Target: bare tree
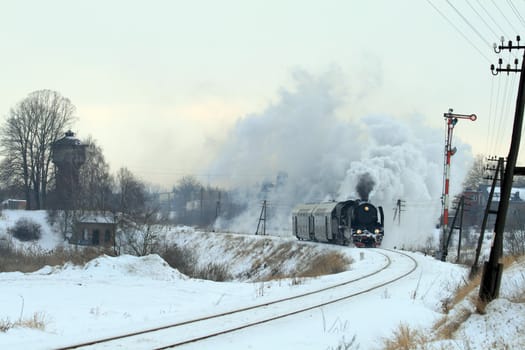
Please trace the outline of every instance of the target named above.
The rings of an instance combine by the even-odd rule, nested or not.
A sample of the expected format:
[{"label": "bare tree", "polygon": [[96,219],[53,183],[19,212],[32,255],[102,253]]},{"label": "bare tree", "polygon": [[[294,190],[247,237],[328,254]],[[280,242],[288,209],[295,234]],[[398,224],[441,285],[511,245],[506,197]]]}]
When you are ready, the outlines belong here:
[{"label": "bare tree", "polygon": [[80,189],[81,193],[80,197],[80,208],[88,210],[92,210],[105,211],[110,209],[112,193],[113,179],[109,172],[109,166],[106,162],[101,147],[96,144],[95,140],[90,137],[82,143],[87,144],[86,153],[86,161],[80,169]]},{"label": "bare tree", "polygon": [[477,190],[480,184],[485,184],[488,182],[485,178],[486,172],[485,170],[487,163],[483,155],[477,155],[471,167],[464,180],[463,185],[464,189]]},{"label": "bare tree", "polygon": [[63,135],[64,131],[73,123],[75,107],[68,99],[62,96],[57,92],[49,90],[40,90],[32,93],[10,110],[9,116],[0,131],[0,146],[7,155],[2,164],[8,169],[4,174],[10,177],[20,177],[24,190],[28,209],[40,209],[45,208],[48,185],[51,177],[51,144]]},{"label": "bare tree", "polygon": [[144,212],[147,198],[147,196],[144,183],[138,179],[126,168],[121,168],[118,172],[116,177],[118,202],[116,204],[116,210],[125,214],[133,215]]},{"label": "bare tree", "polygon": [[181,223],[190,224],[194,224],[191,215],[194,210],[188,210],[188,206],[191,207],[192,203],[198,199],[201,189],[203,188],[201,183],[193,176],[185,176],[179,180],[177,186],[175,186],[173,190],[174,196],[174,205],[177,212],[178,217]]},{"label": "bare tree", "polygon": [[154,253],[159,251],[161,235],[164,231],[166,226],[162,225],[157,221],[158,211],[153,208],[147,208],[143,213],[127,216],[120,222],[121,236],[121,243],[124,252],[128,252],[138,256],[143,256]]}]

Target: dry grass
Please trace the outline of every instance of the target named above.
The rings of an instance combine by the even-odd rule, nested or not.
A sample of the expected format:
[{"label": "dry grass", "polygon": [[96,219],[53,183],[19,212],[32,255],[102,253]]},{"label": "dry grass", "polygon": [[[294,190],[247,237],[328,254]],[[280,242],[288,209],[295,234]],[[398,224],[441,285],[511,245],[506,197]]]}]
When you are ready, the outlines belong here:
[{"label": "dry grass", "polygon": [[430,340],[420,331],[411,329],[408,325],[400,324],[396,330],[391,338],[387,339],[383,339],[383,349],[388,350],[407,350],[419,348],[424,348],[423,346]]},{"label": "dry grass", "polygon": [[47,265],[52,266],[63,265],[68,262],[77,265],[82,265],[95,258],[104,254],[109,255],[114,255],[111,249],[86,247],[82,248],[68,249],[58,248],[51,251],[45,251],[40,249],[18,250],[11,247],[4,247],[0,249],[0,272],[6,272],[19,271],[24,273],[36,271]]},{"label": "dry grass", "polygon": [[480,284],[481,278],[481,274],[477,274],[479,275],[473,276],[475,277],[468,281],[464,280],[464,284],[458,286],[454,294],[451,307],[453,307],[466,298],[476,289],[478,289]]},{"label": "dry grass", "polygon": [[[449,339],[453,339],[456,332],[459,328],[472,314],[474,309],[462,306],[458,306],[461,302],[467,299],[474,305],[477,312],[484,313],[486,304],[478,296],[476,292],[479,288],[481,280],[481,270],[480,273],[470,280],[463,280],[463,283],[456,288],[452,297],[443,302],[443,311],[447,314],[433,325],[431,336],[425,336],[419,331],[410,329],[407,325],[400,325],[391,338],[384,340],[384,349],[390,350],[399,349],[424,349],[426,342]],[[504,256],[501,262],[507,267],[521,259],[513,256]],[[452,309],[454,309],[454,314],[449,314]]]},{"label": "dry grass", "polygon": [[21,319],[17,321],[11,321],[7,319],[0,321],[0,332],[7,332],[9,329],[17,327],[30,328],[32,329],[45,330],[46,324],[47,322],[45,313],[40,312],[36,312],[30,317],[25,319]]},{"label": "dry grass", "polygon": [[506,268],[515,263],[523,260],[523,257],[516,256],[512,255],[504,255],[500,260],[500,264],[501,262],[504,266],[504,268]]},{"label": "dry grass", "polygon": [[45,314],[41,312],[36,312],[38,313],[34,313],[32,317],[26,319],[20,320],[17,324],[18,326],[26,328],[29,328],[41,330],[45,330],[46,324],[46,316]]},{"label": "dry grass", "polygon": [[[481,272],[469,281],[464,281],[464,283],[456,288],[454,295],[451,299],[443,303],[443,311],[448,314],[450,310],[455,309],[455,314],[451,317],[445,316],[435,324],[433,328],[434,332],[434,336],[436,340],[448,339],[452,339],[454,334],[461,325],[472,315],[472,311],[463,307],[457,309],[457,305],[465,299],[470,299],[478,313],[484,314],[487,303],[479,298],[477,291],[479,289],[482,275]],[[503,264],[505,268],[520,260],[521,258],[513,256],[503,256],[500,262]]]},{"label": "dry grass", "polygon": [[328,252],[317,255],[308,260],[307,264],[303,265],[297,265],[294,271],[283,271],[282,263],[294,257],[294,255],[307,254],[300,250],[291,251],[286,251],[282,249],[278,249],[265,259],[259,259],[252,264],[252,269],[266,268],[270,271],[266,276],[261,279],[262,281],[279,280],[279,279],[292,278],[302,283],[302,278],[313,277],[317,277],[329,274],[339,273],[347,270],[352,261],[340,252]]},{"label": "dry grass", "polygon": [[329,274],[333,274],[342,272],[347,270],[348,266],[351,264],[351,260],[339,252],[329,252],[316,256],[310,263],[308,267],[304,270],[298,273],[298,277],[316,277]]},{"label": "dry grass", "polygon": [[464,322],[470,317],[472,313],[468,310],[463,308],[456,313],[453,317],[444,317],[434,325],[433,329],[434,339],[435,340],[452,339],[454,334],[461,325]]}]

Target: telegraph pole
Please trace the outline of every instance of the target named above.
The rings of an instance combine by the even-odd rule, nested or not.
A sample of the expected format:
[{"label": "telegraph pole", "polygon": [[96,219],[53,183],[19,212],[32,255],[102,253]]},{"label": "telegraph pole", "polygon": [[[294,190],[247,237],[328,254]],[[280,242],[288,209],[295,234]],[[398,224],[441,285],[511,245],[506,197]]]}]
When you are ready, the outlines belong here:
[{"label": "telegraph pole", "polygon": [[468,119],[474,122],[478,117],[474,114],[466,115],[453,113],[453,109],[451,107],[447,113],[444,113],[444,117],[447,123],[447,132],[445,146],[445,155],[444,178],[443,208],[443,238],[441,256],[441,260],[445,262],[446,258],[445,251],[446,237],[448,229],[449,201],[449,192],[450,170],[450,164],[451,156],[456,153],[456,148],[451,146],[453,130],[459,119]]},{"label": "telegraph pole", "polygon": [[[454,229],[459,229],[458,246],[458,251],[456,261],[458,263],[459,259],[461,247],[462,231],[463,222],[464,200],[464,196],[461,196],[459,201],[455,209],[455,213],[452,224],[446,237],[443,247],[441,255],[441,261],[445,261],[448,254],[448,247],[450,243],[451,237]],[[460,221],[458,225],[456,223],[458,216]]]},{"label": "telegraph pole", "polygon": [[259,228],[262,227],[262,235],[266,235],[266,224],[267,216],[266,212],[267,206],[267,200],[263,200],[262,205],[262,207],[259,220],[258,223],[255,235],[259,235]]},{"label": "telegraph pole", "polygon": [[[502,68],[502,58],[499,59],[497,68],[491,64],[491,71],[493,75],[498,75],[499,72],[514,72],[521,73],[519,83],[510,149],[508,155],[500,193],[500,198],[496,220],[493,244],[488,262],[485,262],[479,295],[483,301],[489,302],[498,297],[502,274],[503,266],[500,262],[503,251],[503,237],[507,212],[511,193],[513,178],[516,166],[520,143],[525,99],[525,51],[520,69],[518,69],[518,59],[514,60],[515,68],[508,64],[506,68]],[[504,38],[501,39],[501,45],[494,44],[494,52],[499,53],[503,50],[507,50],[511,51],[514,49],[520,50],[525,49],[525,46],[518,45],[521,37],[517,36],[517,45],[513,45],[512,41],[508,41],[508,45],[504,45]]]},{"label": "telegraph pole", "polygon": [[215,219],[216,219],[220,216],[221,208],[221,193],[219,189],[218,194],[218,199],[216,203],[216,214]]},{"label": "telegraph pole", "polygon": [[[493,170],[494,174],[492,177],[492,184],[487,201],[486,207],[484,213],[477,245],[475,259],[473,264],[471,268],[470,277],[473,278],[478,272],[478,264],[485,232],[489,214],[497,214],[497,210],[491,210],[493,196],[494,196],[495,189],[498,179],[502,180],[504,176],[504,158],[500,157],[496,160],[498,161],[496,168],[488,169],[485,170]],[[493,161],[497,159],[490,158],[489,161]],[[501,183],[500,186],[501,189]]]},{"label": "telegraph pole", "polygon": [[401,212],[406,211],[403,209],[405,206],[405,202],[404,200],[398,199],[396,203],[396,207],[394,208],[394,212],[393,221],[395,222],[397,216],[398,220],[398,225],[400,225],[401,219]]}]

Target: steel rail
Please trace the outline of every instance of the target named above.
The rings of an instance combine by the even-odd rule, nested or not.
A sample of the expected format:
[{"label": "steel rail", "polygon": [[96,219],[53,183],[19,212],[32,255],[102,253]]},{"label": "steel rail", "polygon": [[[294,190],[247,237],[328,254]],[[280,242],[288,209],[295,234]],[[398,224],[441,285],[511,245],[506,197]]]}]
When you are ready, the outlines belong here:
[{"label": "steel rail", "polygon": [[[223,317],[261,308],[309,296],[345,286],[370,277],[380,273],[391,266],[392,262],[388,255],[377,251],[374,252],[383,255],[386,259],[386,263],[379,269],[375,271],[350,280],[312,291],[249,306],[224,312],[171,324],[110,337],[90,341],[68,346],[57,348],[57,350],[62,350],[75,349],[100,344],[107,343],[118,340],[175,328],[208,320],[217,319]],[[409,271],[396,278],[364,290],[325,302],[279,315],[271,317],[255,322],[253,322],[211,334],[197,337],[154,349],[167,349],[199,341],[221,335],[286,317],[334,303],[360,295],[394,282],[406,276],[414,271],[417,267],[417,262],[411,257],[404,253],[396,251],[390,251],[406,256],[414,262],[414,267]]]}]

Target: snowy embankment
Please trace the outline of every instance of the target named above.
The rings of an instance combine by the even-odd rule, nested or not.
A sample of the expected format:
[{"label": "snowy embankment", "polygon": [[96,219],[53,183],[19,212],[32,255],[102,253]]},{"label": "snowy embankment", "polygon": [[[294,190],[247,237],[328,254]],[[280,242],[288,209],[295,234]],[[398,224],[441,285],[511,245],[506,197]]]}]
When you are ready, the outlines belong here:
[{"label": "snowy embankment", "polygon": [[[371,250],[356,249],[298,242],[291,239],[197,232],[191,229],[174,229],[167,232],[166,240],[192,249],[199,258],[199,264],[219,263],[228,265],[236,280],[232,282],[214,282],[188,278],[172,268],[157,255],[138,257],[126,255],[115,257],[102,256],[82,266],[46,267],[34,273],[0,273],[0,322],[13,322],[35,318],[42,321],[44,329],[37,329],[17,326],[0,333],[0,349],[47,349],[198,317],[318,288],[371,271],[384,263],[384,257]],[[191,345],[186,348],[241,349],[295,348],[308,349],[335,349],[339,345],[353,343],[352,348],[379,349],[383,347],[382,339],[391,336],[401,323],[425,333],[431,343],[426,346],[438,349],[475,349],[498,348],[508,345],[512,348],[524,348],[521,332],[524,316],[523,304],[509,302],[506,298],[516,300],[524,292],[524,264],[517,264],[505,272],[501,292],[501,298],[488,305],[486,315],[472,314],[452,335],[452,340],[433,340],[433,325],[445,316],[443,306],[457,287],[463,284],[468,271],[462,266],[441,262],[418,253],[412,253],[419,265],[416,272],[396,283],[333,306],[328,306],[254,328],[215,338],[204,343]],[[260,260],[268,252],[282,246],[299,253],[291,255],[281,254],[283,270],[292,269],[298,264],[305,264],[312,254],[329,249],[342,251],[354,260],[348,271],[316,278],[284,279],[267,282],[245,282],[261,276],[265,262]],[[47,227],[39,244],[49,249],[54,244],[65,244]],[[451,319],[464,308],[473,308],[466,300],[458,305],[446,316]],[[9,222],[4,216],[3,225]]]}]

